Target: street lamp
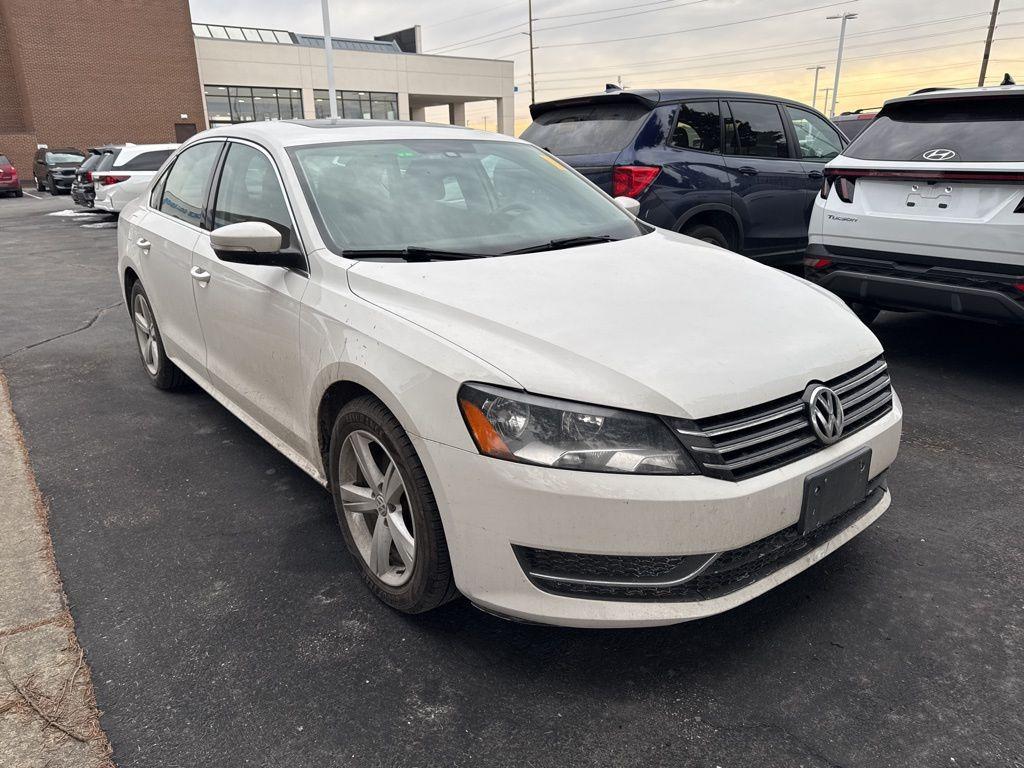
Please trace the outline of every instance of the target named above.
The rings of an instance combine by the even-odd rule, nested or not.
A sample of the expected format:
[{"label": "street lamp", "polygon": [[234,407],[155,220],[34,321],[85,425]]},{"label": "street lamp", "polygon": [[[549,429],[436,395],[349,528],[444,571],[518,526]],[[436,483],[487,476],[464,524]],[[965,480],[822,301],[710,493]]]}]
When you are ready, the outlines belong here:
[{"label": "street lamp", "polygon": [[325,58],[327,74],[329,113],[331,118],[334,119],[338,118],[337,110],[333,63],[333,44],[330,27],[330,19],[329,0],[322,0],[322,7],[324,34]]},{"label": "street lamp", "polygon": [[829,117],[834,117],[836,107],[843,51],[847,21],[858,17],[857,13],[844,13],[839,15],[827,16],[828,20],[840,19],[841,23],[835,72],[834,84],[832,90],[832,102]]},{"label": "street lamp", "polygon": [[807,71],[814,70],[814,84],[812,92],[812,108],[816,108],[816,97],[818,89],[819,72],[827,67],[819,65],[812,67],[807,67]]}]

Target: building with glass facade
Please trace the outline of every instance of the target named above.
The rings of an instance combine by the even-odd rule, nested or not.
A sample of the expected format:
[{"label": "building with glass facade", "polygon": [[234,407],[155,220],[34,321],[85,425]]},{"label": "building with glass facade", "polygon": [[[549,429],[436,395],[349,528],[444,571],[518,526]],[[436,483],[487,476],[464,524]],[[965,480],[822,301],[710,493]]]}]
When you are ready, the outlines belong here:
[{"label": "building with glass facade", "polygon": [[[449,122],[465,125],[465,105],[470,102],[493,101],[497,131],[513,132],[513,63],[509,61],[418,54],[419,33],[417,28],[374,40],[332,38],[337,114],[348,119],[423,120],[428,107],[447,106]],[[192,27],[208,125],[292,118],[321,118],[330,116],[323,37],[280,30],[193,23]],[[401,39],[417,50],[404,50],[397,41]]]}]

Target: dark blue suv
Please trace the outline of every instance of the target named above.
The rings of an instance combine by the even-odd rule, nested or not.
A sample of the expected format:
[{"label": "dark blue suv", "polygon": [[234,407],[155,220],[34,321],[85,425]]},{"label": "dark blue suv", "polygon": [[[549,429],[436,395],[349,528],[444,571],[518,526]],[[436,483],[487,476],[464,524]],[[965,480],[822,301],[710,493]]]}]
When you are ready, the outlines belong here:
[{"label": "dark blue suv", "polygon": [[637,198],[641,204],[640,217],[652,224],[683,233],[776,265],[800,261],[807,244],[807,229],[814,198],[821,188],[823,165],[841,152],[848,142],[822,114],[801,103],[770,96],[712,90],[624,90],[610,85],[604,93],[531,105],[533,121],[521,137],[559,156],[610,194]]}]

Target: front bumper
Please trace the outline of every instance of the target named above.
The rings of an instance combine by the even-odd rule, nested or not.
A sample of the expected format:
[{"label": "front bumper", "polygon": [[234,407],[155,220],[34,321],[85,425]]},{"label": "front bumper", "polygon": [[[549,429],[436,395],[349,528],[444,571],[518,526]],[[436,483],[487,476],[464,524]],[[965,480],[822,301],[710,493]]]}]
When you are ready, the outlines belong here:
[{"label": "front bumper", "polygon": [[805,476],[868,445],[873,450],[869,477],[878,478],[897,456],[903,412],[897,398],[891,412],[852,436],[793,463],[737,483],[703,476],[678,477],[632,476],[566,471],[505,462],[419,438],[413,441],[427,469],[442,516],[457,586],[471,601],[492,612],[524,620],[571,626],[615,627],[669,624],[717,614],[750,600],[811,566],[868,526],[888,508],[891,498],[885,488],[837,532],[730,592],[705,599],[631,599],[569,596],[538,587],[529,577],[515,550],[536,549],[609,556],[663,556],[706,555],[740,549],[790,528],[799,521]]},{"label": "front bumper", "polygon": [[906,310],[920,310],[975,319],[1018,324],[1024,324],[1024,294],[1014,286],[1024,284],[1024,268],[1007,265],[982,264],[949,266],[938,260],[921,261],[920,257],[849,249],[830,249],[820,244],[811,244],[807,250],[807,261],[829,260],[829,265],[822,269],[809,268],[805,270],[807,278],[847,300],[887,309]]}]

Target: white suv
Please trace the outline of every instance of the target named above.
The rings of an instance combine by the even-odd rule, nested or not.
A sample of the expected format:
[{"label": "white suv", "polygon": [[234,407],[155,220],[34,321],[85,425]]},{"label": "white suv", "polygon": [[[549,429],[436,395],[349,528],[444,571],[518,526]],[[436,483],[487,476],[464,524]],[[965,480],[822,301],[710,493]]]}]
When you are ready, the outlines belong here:
[{"label": "white suv", "polygon": [[97,168],[91,171],[95,192],[94,207],[114,213],[119,213],[127,203],[147,190],[152,179],[156,173],[179,145],[175,144],[129,144],[107,155]]},{"label": "white suv", "polygon": [[843,297],[866,322],[874,318],[880,308],[923,310],[991,321],[1024,323],[1024,87],[1015,86],[1008,76],[1006,86],[920,93],[888,101],[869,127],[825,169],[825,181],[811,217],[806,265],[806,277]]}]

